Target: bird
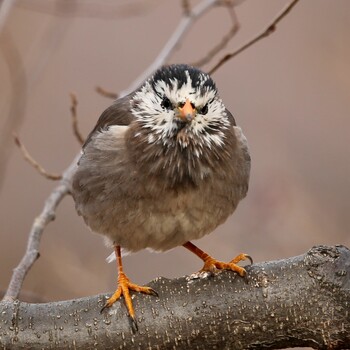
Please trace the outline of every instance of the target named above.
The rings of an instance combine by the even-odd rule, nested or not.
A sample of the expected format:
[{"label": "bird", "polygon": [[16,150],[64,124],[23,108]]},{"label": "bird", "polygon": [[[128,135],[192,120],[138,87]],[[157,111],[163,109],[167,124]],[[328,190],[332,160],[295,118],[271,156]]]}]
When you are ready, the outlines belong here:
[{"label": "bird", "polygon": [[166,251],[182,245],[200,258],[204,264],[202,272],[214,273],[223,270],[231,270],[244,277],[247,271],[237,263],[252,258],[243,252],[227,263],[215,259],[191,242],[212,232],[234,212],[238,204],[246,195],[248,190],[251,160],[246,138],[220,97],[216,85],[210,75],[197,68],[184,64],[173,64],[160,67],[133,92],[116,100],[101,115],[96,125],[85,141],[72,181],[72,193],[78,213],[93,232],[103,235],[114,249],[118,271],[118,285],[116,291],[106,302],[102,310],[111,306],[123,295],[131,322],[137,330],[135,312],[129,291],[133,291],[158,296],[152,288],[132,283],[123,270],[122,252],[136,252],[146,248],[155,251]]}]

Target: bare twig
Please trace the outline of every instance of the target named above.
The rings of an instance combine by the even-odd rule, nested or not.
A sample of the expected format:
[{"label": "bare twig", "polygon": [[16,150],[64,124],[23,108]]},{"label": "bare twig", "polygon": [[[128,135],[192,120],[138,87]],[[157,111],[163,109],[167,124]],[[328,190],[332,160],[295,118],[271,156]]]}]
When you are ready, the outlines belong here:
[{"label": "bare twig", "polygon": [[105,97],[112,99],[116,99],[120,96],[117,93],[106,90],[100,86],[96,86],[95,91],[96,89],[96,92]]},{"label": "bare twig", "polygon": [[14,139],[16,144],[19,148],[25,160],[34,168],[39,172],[39,174],[50,180],[58,180],[62,179],[62,175],[60,174],[53,174],[48,172],[32,157],[24,146],[21,142],[19,138],[16,134],[13,134]]},{"label": "bare twig", "polygon": [[71,106],[70,111],[71,109],[72,125],[74,134],[81,145],[83,145],[85,141],[85,139],[82,135],[78,127],[77,109],[77,105],[78,103],[76,95],[74,93],[70,93],[71,101]]},{"label": "bare twig", "polygon": [[277,25],[292,9],[298,2],[300,0],[293,0],[282,10],[264,30],[258,35],[253,38],[236,50],[231,53],[227,54],[222,58],[219,61],[216,65],[209,70],[209,74],[213,73],[220,67],[229,60],[236,56],[254,44],[260,40],[268,36],[275,31]]},{"label": "bare twig", "polygon": [[230,41],[235,35],[238,31],[240,27],[236,14],[233,7],[229,6],[227,6],[227,8],[230,14],[232,22],[232,24],[229,31],[223,37],[220,42],[211,49],[206,55],[206,56],[197,61],[191,64],[194,66],[201,67],[206,64],[210,62],[214,56],[224,49]]},{"label": "bare twig", "polygon": [[63,198],[70,192],[72,175],[77,164],[78,157],[76,157],[70,166],[65,171],[57,187],[55,188],[46,201],[43,209],[40,215],[35,219],[30,232],[25,254],[19,264],[14,270],[9,286],[3,300],[5,301],[9,301],[17,299],[21,289],[25,276],[33,264],[39,256],[39,247],[42,234],[47,224],[55,219],[55,210]]}]

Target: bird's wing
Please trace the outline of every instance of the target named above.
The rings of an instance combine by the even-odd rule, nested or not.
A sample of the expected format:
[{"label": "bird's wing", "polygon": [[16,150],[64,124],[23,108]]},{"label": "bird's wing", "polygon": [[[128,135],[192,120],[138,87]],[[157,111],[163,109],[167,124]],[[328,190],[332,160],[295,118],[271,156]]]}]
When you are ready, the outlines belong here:
[{"label": "bird's wing", "polygon": [[231,126],[235,126],[237,125],[235,120],[233,116],[229,110],[227,109],[226,108],[226,113],[229,119]]},{"label": "bird's wing", "polygon": [[103,112],[98,120],[96,125],[90,133],[87,138],[83,146],[83,150],[91,140],[92,136],[97,132],[107,129],[109,126],[114,125],[126,126],[130,124],[135,118],[130,110],[130,101],[132,98],[131,94],[117,100]]}]

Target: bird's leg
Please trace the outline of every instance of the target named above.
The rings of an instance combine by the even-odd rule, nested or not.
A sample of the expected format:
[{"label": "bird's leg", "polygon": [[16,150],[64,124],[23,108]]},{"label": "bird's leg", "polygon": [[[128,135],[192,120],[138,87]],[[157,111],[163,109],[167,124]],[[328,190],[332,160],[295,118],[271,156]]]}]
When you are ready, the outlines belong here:
[{"label": "bird's leg", "polygon": [[131,319],[132,319],[133,325],[137,331],[137,325],[135,316],[135,312],[133,307],[131,298],[130,294],[130,290],[147,294],[158,296],[158,295],[153,289],[149,287],[139,286],[135,284],[131,283],[129,279],[124,272],[123,269],[121,254],[121,249],[118,245],[114,247],[117,261],[118,269],[118,287],[114,294],[107,300],[101,311],[101,312],[106,308],[110,307],[123,295],[128,312]]},{"label": "bird's leg", "polygon": [[215,259],[203,251],[192,243],[189,241],[182,245],[203,260],[204,265],[200,272],[204,271],[213,273],[217,270],[222,270],[222,269],[235,271],[242,277],[246,275],[246,271],[244,268],[237,265],[238,262],[248,259],[251,263],[253,263],[252,259],[249,255],[245,254],[240,254],[229,262],[227,263],[219,261]]}]

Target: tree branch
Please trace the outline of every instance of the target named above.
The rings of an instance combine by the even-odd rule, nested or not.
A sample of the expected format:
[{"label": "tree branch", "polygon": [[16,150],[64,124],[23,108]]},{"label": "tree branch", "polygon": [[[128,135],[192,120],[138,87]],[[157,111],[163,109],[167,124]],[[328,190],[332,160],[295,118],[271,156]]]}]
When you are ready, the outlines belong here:
[{"label": "tree branch", "polygon": [[25,147],[20,140],[18,136],[15,133],[13,134],[15,143],[17,145],[21,152],[24,158],[33,168],[37,170],[39,174],[50,180],[58,180],[62,179],[62,175],[60,174],[55,174],[47,172],[29,153]]},{"label": "tree branch", "polygon": [[212,74],[225,63],[229,60],[236,56],[257,42],[273,33],[276,29],[276,25],[287,15],[298,2],[300,0],[293,0],[282,10],[264,30],[258,35],[231,53],[227,54],[222,58],[219,61],[216,65],[212,67],[208,73]]},{"label": "tree branch", "polygon": [[221,41],[214,46],[204,57],[192,63],[192,65],[197,67],[201,67],[210,62],[214,56],[224,49],[230,41],[236,34],[238,31],[240,27],[234,8],[233,8],[231,3],[228,3],[226,6],[231,18],[232,23],[230,28],[228,32],[222,37]]},{"label": "tree branch", "polygon": [[76,96],[74,93],[70,93],[71,102],[71,106],[70,111],[71,109],[72,124],[73,132],[80,145],[83,145],[85,141],[85,139],[81,133],[79,129],[78,124],[77,109],[78,101]]},{"label": "tree branch", "polygon": [[117,93],[110,91],[107,90],[100,86],[96,86],[94,90],[102,96],[103,96],[107,98],[113,99],[117,99],[119,97]]},{"label": "tree branch", "polygon": [[80,349],[193,349],[275,349],[287,347],[308,346],[317,349],[346,349],[350,343],[350,250],[343,246],[327,247],[319,245],[303,255],[283,260],[256,264],[247,267],[248,276],[245,280],[231,272],[225,272],[213,277],[191,280],[187,277],[171,280],[159,278],[149,284],[159,293],[159,298],[137,294],[134,301],[140,331],[133,335],[129,325],[124,301],[120,300],[110,309],[100,314],[99,310],[105,301],[103,295],[68,301],[39,304],[30,304],[17,301],[0,303],[0,343],[3,348],[24,348],[37,349],[46,348],[65,349],[69,348]]}]

